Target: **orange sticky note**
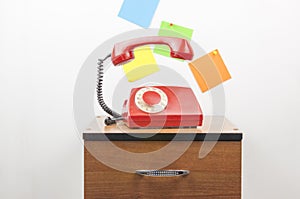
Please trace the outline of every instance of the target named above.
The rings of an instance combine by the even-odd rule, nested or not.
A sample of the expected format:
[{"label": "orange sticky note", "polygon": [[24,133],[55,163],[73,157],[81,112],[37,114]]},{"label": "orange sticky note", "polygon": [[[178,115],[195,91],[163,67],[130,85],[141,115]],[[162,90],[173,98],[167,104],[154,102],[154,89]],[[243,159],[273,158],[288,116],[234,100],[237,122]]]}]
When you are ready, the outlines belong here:
[{"label": "orange sticky note", "polygon": [[189,63],[190,70],[191,70],[202,92],[205,92],[210,89],[218,85],[231,78],[231,76],[223,61],[223,60],[218,50],[215,50]]}]

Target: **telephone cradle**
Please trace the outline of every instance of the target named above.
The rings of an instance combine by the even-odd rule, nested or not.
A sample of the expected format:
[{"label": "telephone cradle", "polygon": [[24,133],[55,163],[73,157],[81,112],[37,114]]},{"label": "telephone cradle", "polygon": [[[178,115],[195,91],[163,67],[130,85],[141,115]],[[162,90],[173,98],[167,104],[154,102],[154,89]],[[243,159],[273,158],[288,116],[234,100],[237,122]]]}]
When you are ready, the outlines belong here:
[{"label": "telephone cradle", "polygon": [[129,100],[125,100],[123,107],[123,111],[122,115],[124,123],[130,128],[157,128],[164,127],[162,128],[183,127],[194,127],[202,125],[203,116],[201,108],[191,88],[186,87],[170,86],[148,86],[146,87],[132,88]]}]

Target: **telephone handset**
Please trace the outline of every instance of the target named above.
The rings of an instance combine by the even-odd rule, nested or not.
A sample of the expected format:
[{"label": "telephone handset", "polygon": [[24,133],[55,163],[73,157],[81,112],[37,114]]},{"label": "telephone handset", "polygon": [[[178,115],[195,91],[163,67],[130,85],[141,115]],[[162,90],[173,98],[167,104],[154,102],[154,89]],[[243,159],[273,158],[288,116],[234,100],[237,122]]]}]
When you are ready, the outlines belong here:
[{"label": "telephone handset", "polygon": [[170,49],[170,56],[174,58],[177,58],[187,60],[191,60],[193,57],[193,52],[192,48],[187,40],[180,38],[172,37],[153,36],[149,37],[145,37],[133,39],[115,44],[115,45],[112,52],[111,58],[114,65],[119,65],[130,60],[134,58],[133,50],[137,47],[149,44],[154,44],[167,45]]},{"label": "telephone handset", "polygon": [[99,59],[98,66],[98,78],[97,93],[98,101],[103,110],[110,114],[113,118],[108,117],[105,121],[106,126],[114,123],[118,120],[123,120],[126,125],[130,128],[155,128],[178,127],[193,127],[202,125],[203,115],[199,104],[194,94],[190,88],[175,86],[146,86],[132,89],[130,95],[129,99],[124,101],[122,115],[110,109],[104,102],[102,94],[103,70],[103,62],[110,57],[114,65],[119,65],[134,59],[134,55],[133,52],[134,48],[145,45],[154,44],[167,45],[170,49],[170,57],[188,60],[192,60],[193,56],[193,52],[192,48],[187,40],[181,38],[157,36],[153,36],[149,37],[144,37],[133,39],[115,44],[112,53],[103,59]]}]

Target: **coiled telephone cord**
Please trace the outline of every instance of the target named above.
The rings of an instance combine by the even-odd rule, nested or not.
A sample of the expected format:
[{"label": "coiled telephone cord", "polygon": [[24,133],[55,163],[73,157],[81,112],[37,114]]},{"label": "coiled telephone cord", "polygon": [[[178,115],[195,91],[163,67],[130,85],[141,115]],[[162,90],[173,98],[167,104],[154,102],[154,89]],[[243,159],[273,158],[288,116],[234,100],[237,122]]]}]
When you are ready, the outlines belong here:
[{"label": "coiled telephone cord", "polygon": [[108,117],[104,121],[106,125],[108,125],[115,124],[117,120],[121,120],[122,118],[122,116],[118,113],[109,108],[104,101],[103,96],[103,89],[102,91],[103,83],[103,74],[104,74],[103,70],[103,65],[104,61],[110,57],[111,57],[111,54],[109,54],[103,59],[98,59],[97,66],[98,64],[97,70],[98,68],[97,83],[97,88],[96,86],[97,94],[97,99],[99,104],[104,111],[113,117],[114,118]]}]

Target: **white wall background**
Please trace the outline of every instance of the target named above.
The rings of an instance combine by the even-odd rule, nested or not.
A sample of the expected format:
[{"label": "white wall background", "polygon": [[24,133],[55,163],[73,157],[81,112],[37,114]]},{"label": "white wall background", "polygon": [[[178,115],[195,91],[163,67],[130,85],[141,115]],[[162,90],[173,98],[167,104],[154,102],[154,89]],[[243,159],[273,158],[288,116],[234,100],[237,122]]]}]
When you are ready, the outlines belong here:
[{"label": "white wall background", "polygon": [[[72,97],[75,80],[81,65],[93,49],[112,36],[128,30],[137,29],[137,26],[117,17],[122,1],[70,0],[53,0],[49,1],[27,0],[0,0],[0,114],[0,198],[11,199],[64,199],[68,198],[77,199],[82,198],[83,185],[82,146],[74,125],[72,109]],[[155,28],[159,26],[162,19],[195,29],[193,39],[201,44],[208,51],[219,48],[233,78],[225,84],[227,107],[226,115],[245,132],[243,143],[243,198],[299,198],[300,183],[299,130],[300,64],[300,23],[299,0],[257,0],[245,1],[235,0],[195,1],[189,0],[181,1],[161,0],[151,26]]]}]

